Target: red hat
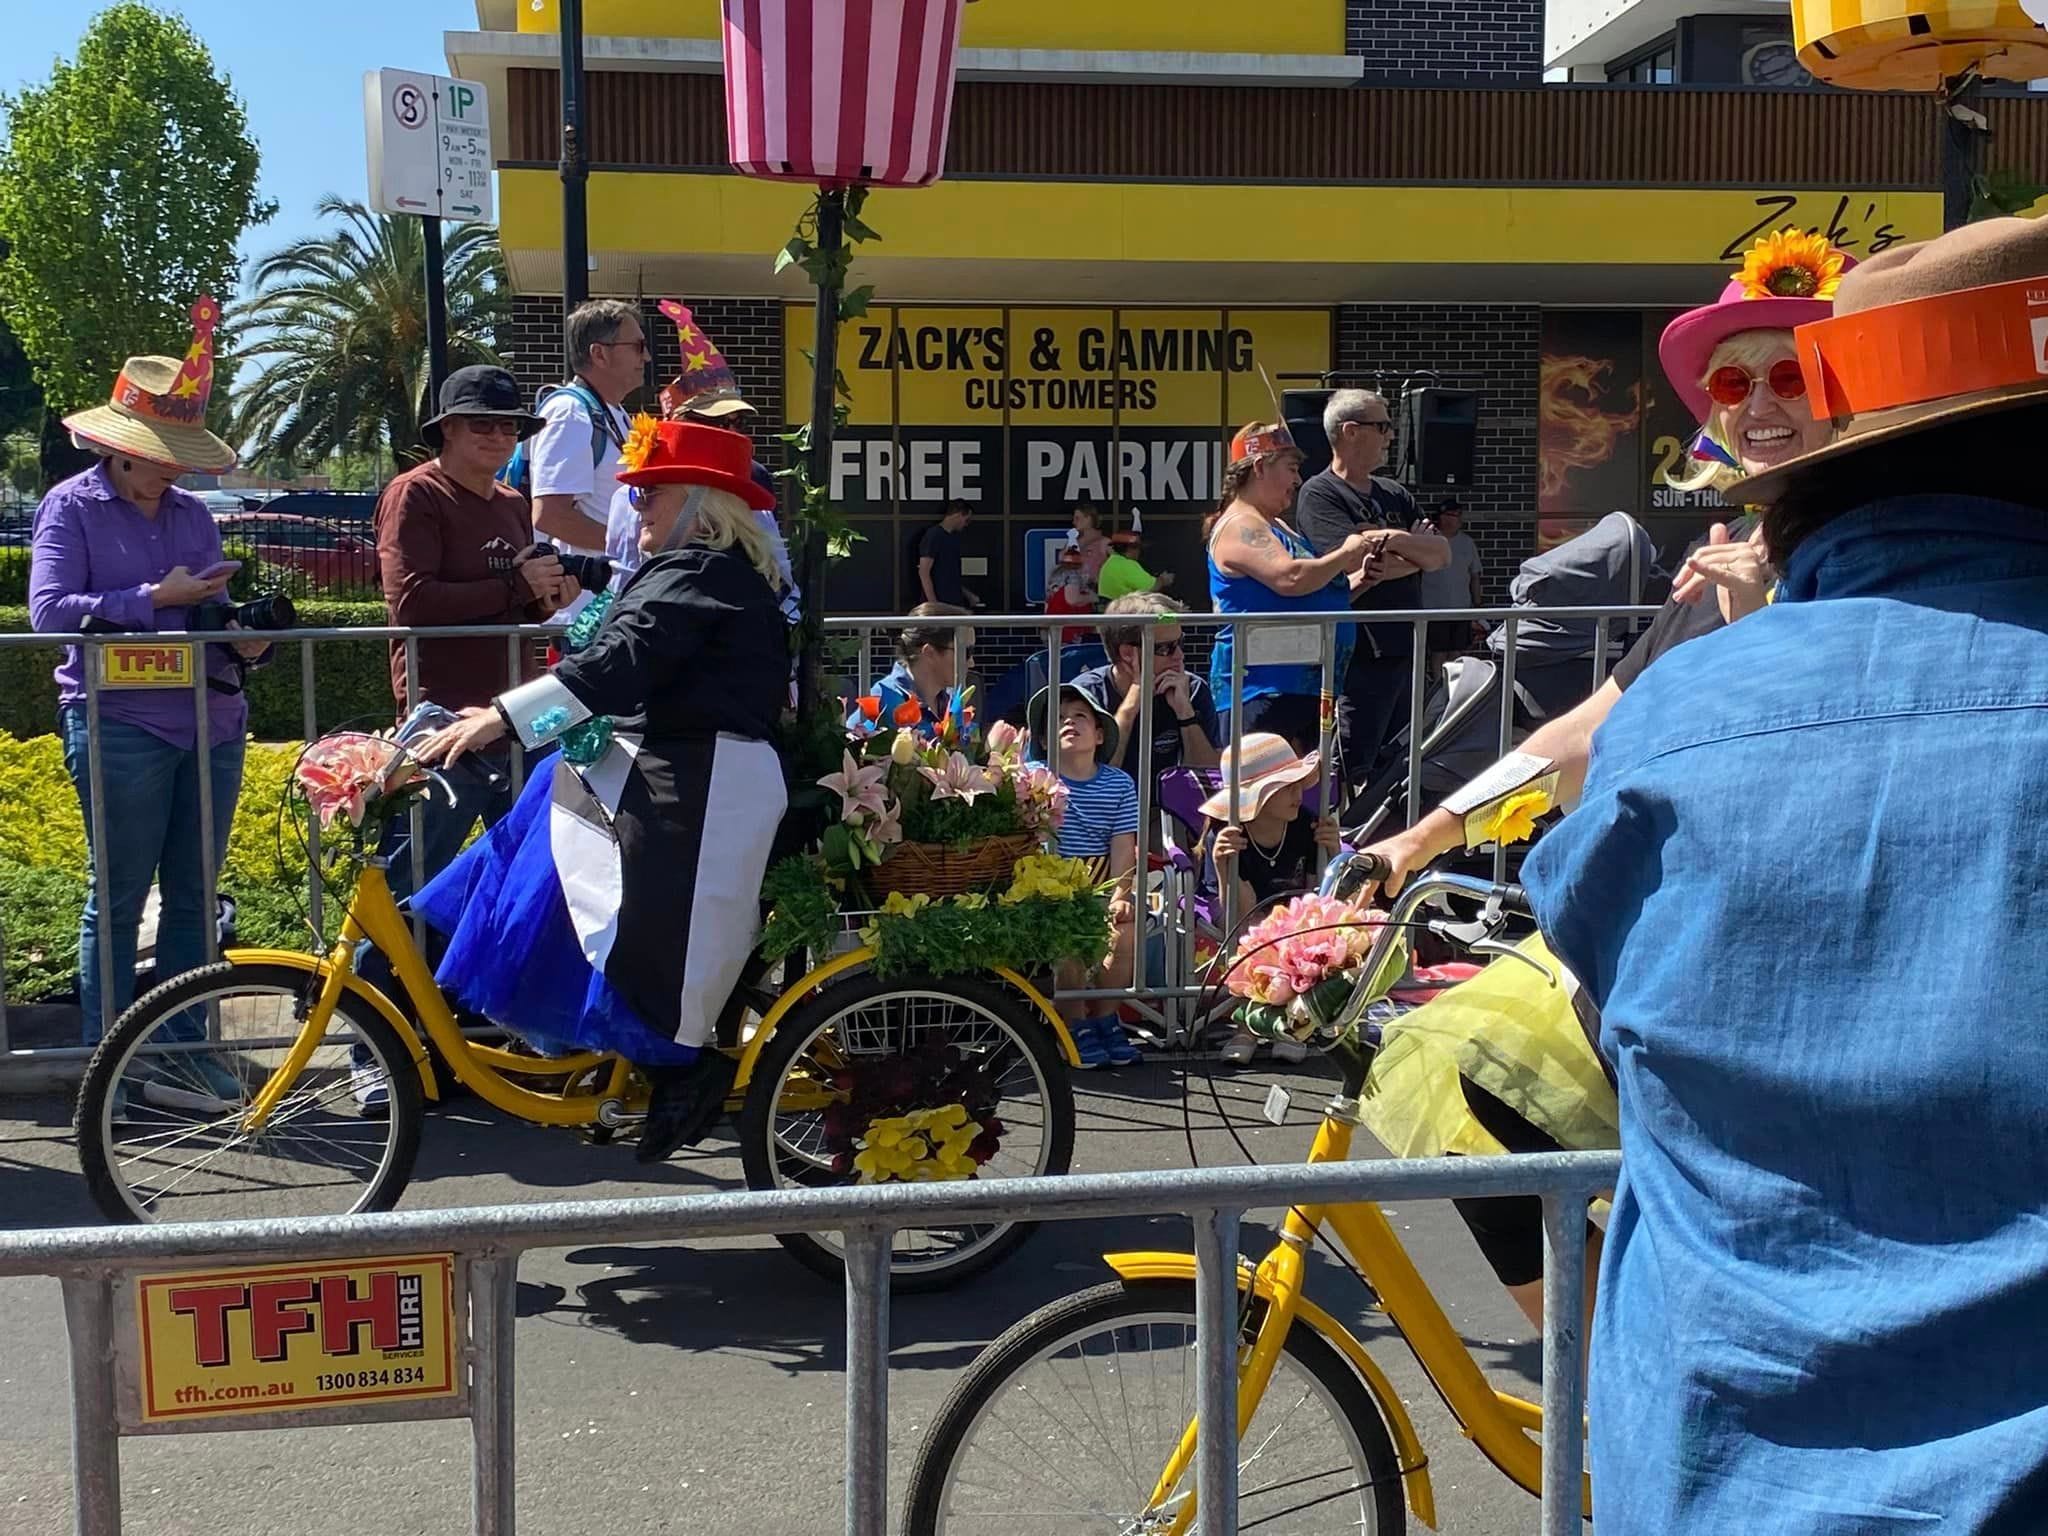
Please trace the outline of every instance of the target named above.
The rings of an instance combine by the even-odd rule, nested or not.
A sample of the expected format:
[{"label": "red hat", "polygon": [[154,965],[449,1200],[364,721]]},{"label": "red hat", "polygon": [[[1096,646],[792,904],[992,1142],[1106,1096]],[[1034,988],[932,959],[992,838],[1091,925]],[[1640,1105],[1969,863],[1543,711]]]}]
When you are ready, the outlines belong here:
[{"label": "red hat", "polygon": [[1287,453],[1299,453],[1299,448],[1284,424],[1255,424],[1240,428],[1231,439],[1227,456],[1228,463],[1234,465],[1247,461]]},{"label": "red hat", "polygon": [[1703,383],[1708,362],[1717,345],[1732,336],[1748,330],[1784,330],[1827,318],[1833,313],[1835,292],[1843,274],[1855,267],[1855,260],[1820,236],[1789,229],[1759,239],[1716,301],[1681,314],[1668,325],[1659,341],[1659,358],[1673,388],[1698,421],[1705,423],[1713,405]]},{"label": "red hat", "polygon": [[688,421],[658,421],[644,414],[637,417],[620,457],[624,466],[616,477],[623,483],[639,487],[663,484],[702,485],[727,491],[759,511],[771,510],[777,501],[773,492],[756,482],[752,474],[752,442],[743,434]]}]

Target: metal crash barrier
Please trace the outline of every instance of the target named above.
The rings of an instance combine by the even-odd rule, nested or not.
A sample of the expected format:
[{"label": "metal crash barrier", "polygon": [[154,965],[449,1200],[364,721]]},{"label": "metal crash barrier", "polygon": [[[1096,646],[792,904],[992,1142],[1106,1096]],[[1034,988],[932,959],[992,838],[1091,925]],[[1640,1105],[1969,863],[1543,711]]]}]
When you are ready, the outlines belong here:
[{"label": "metal crash barrier", "polygon": [[[105,841],[100,715],[107,690],[138,685],[188,690],[198,729],[197,772],[206,911],[213,910],[218,874],[211,859],[216,808],[210,783],[205,646],[249,638],[245,635],[171,633],[158,636],[0,634],[0,648],[46,650],[81,644],[88,650],[86,701],[92,843]],[[1430,623],[1455,620],[1498,626],[1499,650],[1483,653],[1493,664],[1498,749],[1505,752],[1516,740],[1516,705],[1528,695],[1518,675],[1517,638],[1524,624],[1574,619],[1592,625],[1591,645],[1563,660],[1583,675],[1582,698],[1600,684],[1638,625],[1657,611],[1652,606],[1407,611],[1370,617],[1372,625],[1411,624],[1414,636],[1409,682],[1410,719],[1420,717],[1431,692],[1427,638]],[[1229,626],[1236,637],[1223,759],[1235,777],[1246,665],[1314,665],[1318,670],[1321,731],[1320,804],[1331,805],[1332,744],[1343,677],[1334,673],[1338,627],[1354,625],[1360,614],[1295,612],[1279,614],[1190,613],[1160,617],[1198,642]],[[1191,926],[1181,920],[1193,895],[1188,871],[1162,871],[1149,894],[1154,924],[1184,942],[1166,945],[1164,965],[1155,967],[1144,943],[1135,944],[1131,985],[1060,993],[1061,998],[1110,997],[1126,1002],[1159,1024],[1169,1040],[1184,1040],[1199,1027]],[[542,626],[463,626],[431,629],[380,628],[297,630],[278,635],[274,666],[289,666],[296,647],[304,740],[345,725],[374,730],[389,720],[321,720],[317,708],[318,650],[326,645],[401,643],[408,700],[418,700],[419,645],[445,639],[496,637],[515,666],[525,650],[562,632]],[[1148,871],[1158,850],[1157,777],[1152,766],[1155,663],[1150,646],[1140,648],[1135,760],[1125,760],[1137,783],[1140,817],[1137,869]],[[0,1090],[52,1087],[81,1073],[91,1048],[75,1045],[16,1048],[10,1039],[7,1008],[0,1002]],[[985,655],[997,649],[987,638],[996,630],[1044,637],[1033,663],[1045,677],[1067,677],[1074,670],[1061,645],[1062,630],[1094,628],[1070,615],[976,615],[955,625],[962,639],[974,632]],[[901,617],[828,618],[828,639],[856,669],[853,681],[862,688],[891,665],[890,633],[911,621]],[[1401,807],[1376,836],[1418,819],[1428,807],[1423,787],[1425,742],[1410,731]],[[306,912],[313,926],[324,921],[317,826],[311,826]],[[101,997],[112,1000],[112,944],[99,947]],[[111,909],[104,860],[95,866],[99,910]],[[1222,893],[1223,928],[1235,924],[1235,890]],[[215,959],[215,928],[206,923],[206,959]],[[512,767],[516,789],[522,765],[515,745]]]},{"label": "metal crash barrier", "polygon": [[[122,1527],[119,1445],[123,1436],[466,1417],[472,1426],[472,1529],[476,1536],[512,1536],[516,1526],[514,1285],[522,1252],[590,1243],[657,1243],[807,1230],[841,1232],[846,1254],[845,1530],[852,1536],[883,1536],[888,1527],[889,1251],[892,1232],[908,1226],[1186,1214],[1192,1219],[1197,1268],[1197,1499],[1204,1536],[1232,1536],[1238,1529],[1237,1435],[1208,1432],[1218,1422],[1236,1423],[1239,1231],[1244,1213],[1296,1205],[1514,1195],[1543,1197],[1546,1283],[1541,1404],[1545,1423],[1572,1429],[1542,1437],[1541,1531],[1550,1536],[1581,1531],[1586,1206],[1618,1178],[1618,1154],[1580,1153],[1087,1175],[1041,1180],[749,1192],[289,1220],[39,1231],[0,1235],[0,1277],[55,1277],[62,1282],[69,1341],[76,1536],[117,1536]],[[376,1346],[374,1368],[352,1372],[333,1363],[354,1348],[359,1330]],[[291,1339],[304,1336],[313,1359],[303,1381],[293,1375]],[[284,1367],[258,1372],[236,1353],[243,1345]]]}]

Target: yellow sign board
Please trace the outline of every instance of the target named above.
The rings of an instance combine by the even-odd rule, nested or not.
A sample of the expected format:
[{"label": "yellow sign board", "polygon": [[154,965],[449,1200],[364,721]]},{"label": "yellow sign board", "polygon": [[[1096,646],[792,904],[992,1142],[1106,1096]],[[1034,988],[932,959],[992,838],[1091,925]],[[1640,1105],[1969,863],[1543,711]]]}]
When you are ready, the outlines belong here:
[{"label": "yellow sign board", "polygon": [[455,1397],[460,1392],[453,1255],[435,1254],[372,1260],[350,1260],[147,1274],[136,1279],[141,1418],[144,1423],[280,1413],[393,1400]]},{"label": "yellow sign board", "polygon": [[102,667],[102,686],[122,689],[179,688],[190,689],[193,685],[195,660],[193,643],[185,642],[140,641],[109,643],[99,648]]}]

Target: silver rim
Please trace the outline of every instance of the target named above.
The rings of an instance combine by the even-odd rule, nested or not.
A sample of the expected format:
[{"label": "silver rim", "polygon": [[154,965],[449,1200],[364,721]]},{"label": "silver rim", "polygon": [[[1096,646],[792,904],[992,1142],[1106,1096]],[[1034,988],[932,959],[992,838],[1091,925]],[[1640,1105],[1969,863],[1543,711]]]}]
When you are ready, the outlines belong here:
[{"label": "silver rim", "polygon": [[[808,1033],[773,1088],[778,1106],[790,1077],[808,1066],[820,1052],[870,1059],[942,1042],[993,1061],[1001,1096],[996,1112],[1005,1127],[997,1153],[977,1171],[977,1178],[1030,1177],[1048,1173],[1053,1147],[1051,1087],[1014,1025],[1003,1016],[955,994],[919,989],[878,993],[828,1016]],[[770,1158],[777,1187],[853,1184],[855,1175],[834,1173],[819,1110],[776,1111],[769,1116]],[[893,1234],[891,1264],[895,1273],[933,1274],[965,1263],[1000,1238],[1014,1223],[942,1228],[904,1228]],[[843,1246],[837,1233],[818,1233],[814,1239],[837,1254]]]},{"label": "silver rim", "polygon": [[[119,1055],[115,1077],[128,1106],[123,1121],[114,1121],[116,1091],[103,1092],[96,1107],[97,1133],[113,1183],[133,1219],[146,1222],[345,1214],[362,1208],[391,1167],[400,1141],[388,1084],[395,1065],[338,1010],[309,1062],[265,1125],[253,1134],[242,1129],[243,1109],[284,1061],[312,999],[295,988],[229,975],[176,1013],[163,1013]],[[387,1086],[384,1117],[365,1117],[355,1101],[351,1048],[364,1052]]]},{"label": "silver rim", "polygon": [[[1166,1530],[1195,1485],[1192,1464],[1170,1498],[1148,1516],[1144,1508],[1195,1411],[1197,1368],[1192,1314],[1170,1308],[1149,1308],[1065,1330],[1010,1373],[978,1410],[947,1467],[935,1525],[942,1536],[971,1536],[1036,1530],[1132,1536]],[[1239,1529],[1281,1536],[1379,1530],[1367,1455],[1344,1409],[1317,1378],[1285,1352],[1241,1442]]]}]

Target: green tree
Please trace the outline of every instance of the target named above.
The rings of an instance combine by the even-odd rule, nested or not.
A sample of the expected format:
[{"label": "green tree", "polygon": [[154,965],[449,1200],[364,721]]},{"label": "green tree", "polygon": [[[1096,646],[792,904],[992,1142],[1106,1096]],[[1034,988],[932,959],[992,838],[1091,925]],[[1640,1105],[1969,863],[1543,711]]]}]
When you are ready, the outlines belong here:
[{"label": "green tree", "polygon": [[[258,261],[252,276],[254,295],[235,318],[246,339],[239,355],[252,371],[238,393],[235,433],[258,450],[308,461],[335,451],[369,456],[383,443],[401,461],[425,454],[418,426],[427,377],[424,234],[419,218],[376,215],[362,205],[329,195],[321,200],[318,211],[341,222],[332,232],[299,241]],[[464,222],[448,226],[443,239],[450,368],[496,361],[494,325],[510,310],[504,265],[493,228]]]},{"label": "green tree", "polygon": [[18,339],[53,416],[104,400],[124,358],[142,353],[180,354],[189,342],[189,308],[201,292],[228,300],[239,285],[238,244],[246,228],[271,218],[276,205],[256,194],[259,153],[248,132],[244,106],[186,23],[129,0],[102,12],[85,32],[74,63],[57,62],[48,83],[1,100],[8,140],[0,149],[0,235],[8,249],[0,264],[0,314]]}]

